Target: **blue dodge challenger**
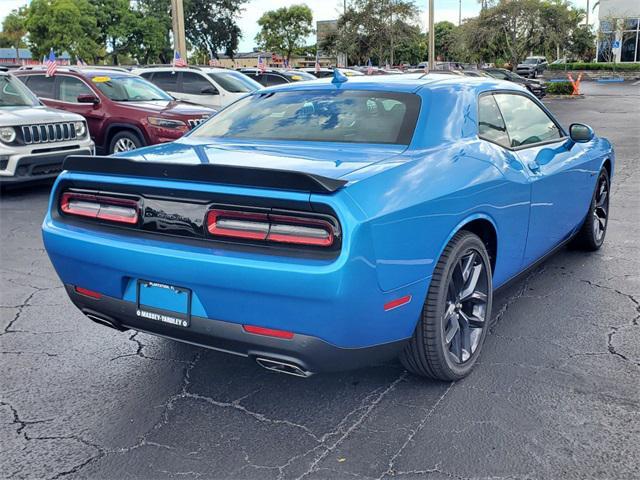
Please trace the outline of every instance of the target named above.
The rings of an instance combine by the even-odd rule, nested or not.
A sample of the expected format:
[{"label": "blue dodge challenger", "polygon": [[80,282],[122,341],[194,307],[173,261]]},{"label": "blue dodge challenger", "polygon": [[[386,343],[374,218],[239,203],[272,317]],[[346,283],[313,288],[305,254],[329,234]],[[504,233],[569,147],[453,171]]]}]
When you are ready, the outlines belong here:
[{"label": "blue dodge challenger", "polygon": [[590,126],[574,123],[566,130],[533,95],[515,84],[487,78],[411,74],[388,77],[346,77],[336,72],[334,78],[263,89],[239,100],[177,142],[137,150],[115,157],[69,157],[54,187],[43,227],[45,248],[72,301],[90,320],[119,330],[134,329],[250,358],[269,370],[304,376],[317,372],[361,367],[398,356],[409,372],[437,379],[458,380],[468,374],[478,360],[490,323],[493,292],[567,242],[586,250],[600,249],[606,233],[614,152],[608,140],[595,136]]}]

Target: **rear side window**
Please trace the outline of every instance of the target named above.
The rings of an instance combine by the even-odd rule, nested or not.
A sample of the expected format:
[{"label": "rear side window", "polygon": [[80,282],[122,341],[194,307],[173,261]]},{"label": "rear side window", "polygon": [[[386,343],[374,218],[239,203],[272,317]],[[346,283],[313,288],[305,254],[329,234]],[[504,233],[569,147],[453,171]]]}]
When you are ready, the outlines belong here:
[{"label": "rear side window", "polygon": [[162,89],[166,91],[177,91],[177,80],[178,74],[175,72],[154,72],[151,81],[156,85]]},{"label": "rear side window", "polygon": [[285,91],[256,94],[243,98],[215,116],[192,134],[197,137],[220,137],[271,140],[394,144],[408,145],[412,139],[420,108],[420,96],[402,92],[320,90],[316,91]]},{"label": "rear side window", "polygon": [[86,84],[77,78],[66,76],[59,76],[59,93],[58,98],[60,101],[77,103],[77,97],[80,95],[93,94],[93,93]]},{"label": "rear side window", "polygon": [[261,82],[263,85],[268,86],[273,86],[288,83],[286,79],[280,75],[269,73],[265,74],[264,75],[266,82]]},{"label": "rear side window", "polygon": [[182,72],[182,86],[181,93],[195,95],[203,95],[203,90],[212,89],[216,89],[205,78],[198,74],[190,72]]},{"label": "rear side window", "polygon": [[29,89],[33,91],[38,97],[54,99],[54,89],[55,77],[47,77],[44,75],[30,75],[27,81],[25,82]]},{"label": "rear side window", "polygon": [[504,121],[493,95],[482,95],[479,100],[478,119],[478,135],[484,139],[498,144],[505,147],[510,147],[510,141]]},{"label": "rear side window", "polygon": [[510,140],[510,146],[514,148],[561,138],[561,133],[558,127],[547,114],[533,101],[524,95],[512,94],[501,94],[494,94],[494,96],[504,119]]}]

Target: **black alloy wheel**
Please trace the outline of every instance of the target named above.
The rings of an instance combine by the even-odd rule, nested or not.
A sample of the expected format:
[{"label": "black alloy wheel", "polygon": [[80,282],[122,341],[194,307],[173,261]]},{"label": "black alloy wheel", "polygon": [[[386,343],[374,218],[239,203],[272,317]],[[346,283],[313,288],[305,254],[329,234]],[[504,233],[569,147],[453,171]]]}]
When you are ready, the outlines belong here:
[{"label": "black alloy wheel", "polygon": [[492,298],[492,278],[491,265],[485,245],[480,238],[471,232],[461,231],[453,237],[436,265],[421,317],[411,339],[400,356],[401,361],[407,370],[418,375],[448,381],[460,379],[469,374],[476,362],[485,339],[490,321]]},{"label": "black alloy wheel", "polygon": [[583,250],[592,251],[598,250],[604,242],[608,225],[610,196],[610,185],[608,171],[604,168],[599,174],[598,178],[588,213],[581,228],[572,241],[572,245]]}]

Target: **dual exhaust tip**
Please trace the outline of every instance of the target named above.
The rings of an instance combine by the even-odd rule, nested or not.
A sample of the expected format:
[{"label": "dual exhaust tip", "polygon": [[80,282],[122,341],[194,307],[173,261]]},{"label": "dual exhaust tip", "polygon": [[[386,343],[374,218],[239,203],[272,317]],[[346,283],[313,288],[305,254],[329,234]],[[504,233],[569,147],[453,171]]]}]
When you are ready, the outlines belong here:
[{"label": "dual exhaust tip", "polygon": [[[261,357],[256,357],[255,360],[258,365],[270,371],[294,376],[304,378],[310,377],[313,373],[296,364],[271,358]],[[125,331],[125,329],[108,318],[94,314],[95,313],[84,312],[87,317],[96,323],[121,331]]]},{"label": "dual exhaust tip", "polygon": [[256,363],[260,366],[268,370],[279,373],[282,373],[299,377],[306,378],[310,377],[313,373],[295,364],[275,359],[262,357],[256,357]]}]

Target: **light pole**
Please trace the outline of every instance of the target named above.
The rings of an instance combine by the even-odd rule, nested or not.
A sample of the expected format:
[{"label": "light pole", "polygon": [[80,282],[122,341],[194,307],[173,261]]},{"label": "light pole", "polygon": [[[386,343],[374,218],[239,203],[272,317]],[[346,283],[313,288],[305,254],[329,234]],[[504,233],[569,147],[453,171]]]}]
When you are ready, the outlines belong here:
[{"label": "light pole", "polygon": [[434,20],[434,0],[428,0],[428,61],[429,71],[434,70],[435,64],[435,43]]},{"label": "light pole", "polygon": [[185,35],[183,1],[184,0],[171,0],[172,24],[173,30],[174,48],[180,55],[180,57],[186,60],[187,56]]}]

